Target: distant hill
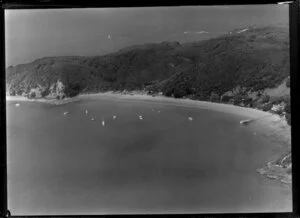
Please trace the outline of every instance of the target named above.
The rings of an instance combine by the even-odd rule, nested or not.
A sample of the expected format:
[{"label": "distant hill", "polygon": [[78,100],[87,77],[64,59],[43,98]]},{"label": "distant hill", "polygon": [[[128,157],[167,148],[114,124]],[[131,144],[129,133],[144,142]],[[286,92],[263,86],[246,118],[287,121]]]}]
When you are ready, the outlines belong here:
[{"label": "distant hill", "polygon": [[[90,93],[116,90],[120,91],[143,90],[153,94],[158,93],[179,98],[184,97],[202,100],[229,102],[239,105],[257,107],[266,110],[270,110],[274,103],[289,102],[289,88],[285,84],[289,77],[289,41],[288,26],[277,26],[257,27],[253,26],[234,30],[219,37],[197,42],[181,44],[177,42],[170,42],[154,43],[132,46],[104,56],[84,57],[79,56],[65,57],[47,57],[36,60],[30,63],[7,68],[6,75],[6,83],[7,93],[11,95],[25,95],[29,97],[45,97],[50,96],[59,98],[76,96],[81,93]],[[278,93],[270,98],[268,93]],[[271,91],[280,86],[281,88],[276,91]]]}]

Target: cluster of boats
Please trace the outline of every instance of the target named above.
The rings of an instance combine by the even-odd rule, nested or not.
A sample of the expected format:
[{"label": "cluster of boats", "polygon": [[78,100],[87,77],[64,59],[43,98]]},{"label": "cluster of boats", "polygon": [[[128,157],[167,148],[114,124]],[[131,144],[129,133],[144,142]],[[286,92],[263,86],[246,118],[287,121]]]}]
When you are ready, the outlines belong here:
[{"label": "cluster of boats", "polygon": [[[249,119],[247,120],[241,120],[240,123],[242,125],[247,125],[251,122],[254,121]],[[189,122],[190,121],[193,121],[193,117],[188,117]],[[142,120],[144,119],[142,115],[139,115],[139,119]],[[85,111],[86,116],[87,115],[89,114],[89,113],[87,109]],[[118,117],[115,115],[113,115],[113,120],[114,120]],[[102,123],[103,127],[105,125],[105,121],[103,119]],[[15,106],[18,107],[21,105],[18,103],[16,103]],[[91,121],[95,121],[95,118],[93,117],[91,117]],[[67,111],[63,113],[63,115],[67,115],[69,112],[68,113]],[[159,109],[157,112],[160,113]],[[151,110],[154,111],[154,109]]]},{"label": "cluster of boats", "polygon": [[[189,121],[193,121],[193,117],[188,117],[188,119]],[[139,119],[142,120],[144,119],[142,115],[139,115]],[[116,115],[113,115],[113,120],[114,120],[118,117]],[[85,110],[85,114],[88,115],[89,114],[88,110]],[[66,115],[70,112],[67,111],[62,114],[65,115]],[[91,117],[91,121],[95,121],[95,118],[93,117]],[[102,124],[104,126],[105,126],[105,122],[103,119]],[[160,113],[160,111],[157,111],[157,113]],[[153,108],[152,111],[154,111]]]}]

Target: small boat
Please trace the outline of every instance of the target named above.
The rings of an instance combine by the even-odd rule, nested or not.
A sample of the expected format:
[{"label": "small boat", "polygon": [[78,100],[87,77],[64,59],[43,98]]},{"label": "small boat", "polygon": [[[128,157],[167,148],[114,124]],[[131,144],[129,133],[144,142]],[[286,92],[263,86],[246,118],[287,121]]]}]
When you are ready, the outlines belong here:
[{"label": "small boat", "polygon": [[63,115],[66,115],[70,112],[64,112]]},{"label": "small boat", "polygon": [[139,117],[140,120],[143,120],[143,118],[141,114]]},{"label": "small boat", "polygon": [[105,126],[105,121],[102,121],[102,126]]},{"label": "small boat", "polygon": [[91,118],[91,121],[94,121],[95,119],[96,118]]},{"label": "small boat", "polygon": [[249,124],[252,120],[242,120],[241,119],[240,124],[245,125]]},{"label": "small boat", "polygon": [[15,106],[18,107],[21,105],[18,103],[16,103]]},{"label": "small boat", "polygon": [[113,119],[114,121],[117,117],[115,114],[113,117]]},{"label": "small boat", "polygon": [[88,110],[85,110],[85,114],[87,115],[88,114]]},{"label": "small boat", "polygon": [[193,121],[193,118],[192,117],[188,117],[189,120],[192,121]]}]

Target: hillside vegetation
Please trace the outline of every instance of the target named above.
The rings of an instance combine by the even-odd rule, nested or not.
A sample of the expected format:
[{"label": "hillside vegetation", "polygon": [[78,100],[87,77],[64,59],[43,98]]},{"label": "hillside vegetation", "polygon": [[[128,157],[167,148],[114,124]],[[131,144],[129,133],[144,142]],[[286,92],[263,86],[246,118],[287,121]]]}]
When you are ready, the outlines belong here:
[{"label": "hillside vegetation", "polygon": [[7,94],[12,95],[25,95],[31,98],[52,96],[57,98],[72,97],[82,93],[91,93],[109,91],[123,91],[142,90],[152,94],[158,93],[177,98],[188,97],[188,98],[218,102],[226,102],[242,106],[255,107],[267,111],[271,110],[283,113],[290,121],[289,96],[289,43],[288,26],[272,26],[268,27],[249,27],[242,30],[235,30],[219,37],[197,42],[181,44],[177,42],[164,42],[156,44],[147,44],[128,47],[114,53],[102,56],[86,57],[50,57],[42,58],[30,63],[7,68],[6,80]]}]

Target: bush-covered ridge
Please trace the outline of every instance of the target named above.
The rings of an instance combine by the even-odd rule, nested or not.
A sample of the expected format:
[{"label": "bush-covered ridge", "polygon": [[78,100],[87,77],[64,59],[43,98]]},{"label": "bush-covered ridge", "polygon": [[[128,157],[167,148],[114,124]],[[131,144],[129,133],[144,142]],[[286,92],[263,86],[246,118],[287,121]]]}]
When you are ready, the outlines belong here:
[{"label": "bush-covered ridge", "polygon": [[[212,92],[220,95],[238,86],[259,90],[269,87],[274,87],[289,75],[289,60],[288,29],[283,27],[266,27],[262,28],[251,28],[245,32],[229,34],[213,39],[192,43],[181,44],[174,42],[167,42],[129,47],[112,54],[94,57],[51,57],[39,59],[31,63],[7,68],[7,82],[10,93],[28,93],[31,88],[35,88],[40,85],[46,89],[59,80],[66,86],[68,91],[83,92],[94,92],[112,90],[137,90],[146,89],[153,92],[162,91],[166,94],[180,97],[192,94],[198,98],[209,99]],[[71,94],[66,90],[66,96]]]},{"label": "bush-covered ridge", "polygon": [[[181,44],[177,42],[166,42],[133,46],[126,48],[114,53],[102,56],[86,57],[77,56],[63,57],[49,57],[38,59],[30,63],[7,68],[6,80],[7,92],[11,95],[26,95],[31,98],[48,96],[60,98],[76,96],[80,93],[91,93],[107,91],[144,90],[150,94],[159,93],[177,98],[187,97],[194,99],[218,102],[226,102],[243,106],[255,107],[265,110],[270,110],[274,105],[282,104],[289,109],[289,95],[277,93],[277,96],[267,99],[267,95],[264,90],[277,87],[289,76],[289,39],[287,26],[274,27],[249,27],[242,30],[236,30],[216,38],[197,42]],[[60,84],[60,88],[56,87]]]}]

